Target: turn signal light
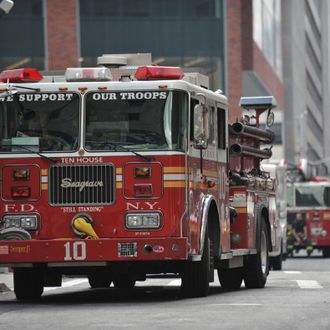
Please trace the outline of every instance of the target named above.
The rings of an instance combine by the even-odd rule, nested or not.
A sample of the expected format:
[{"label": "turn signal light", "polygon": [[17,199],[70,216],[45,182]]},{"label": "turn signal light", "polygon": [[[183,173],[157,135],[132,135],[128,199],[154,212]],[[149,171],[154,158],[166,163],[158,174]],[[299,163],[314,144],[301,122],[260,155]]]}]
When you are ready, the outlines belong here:
[{"label": "turn signal light", "polygon": [[169,67],[149,66],[144,66],[138,68],[135,74],[135,78],[138,80],[145,80],[170,79],[182,79],[184,75],[183,70],[179,67]]},{"label": "turn signal light", "polygon": [[29,198],[30,196],[30,187],[24,187],[16,186],[18,187],[13,187],[11,188],[11,192],[12,198]]},{"label": "turn signal light", "polygon": [[138,178],[144,178],[151,177],[151,168],[149,167],[136,167],[134,170],[135,177]]},{"label": "turn signal light", "polygon": [[12,173],[13,173],[13,178],[15,181],[24,180],[29,180],[30,175],[30,171],[27,169],[14,169]]},{"label": "turn signal light", "polygon": [[35,82],[39,81],[43,79],[43,77],[39,72],[39,71],[33,68],[21,68],[23,69],[6,70],[2,71],[0,75],[0,81],[3,82],[19,83],[20,82]]},{"label": "turn signal light", "polygon": [[152,185],[150,184],[134,184],[134,194],[136,197],[147,196],[152,196]]}]

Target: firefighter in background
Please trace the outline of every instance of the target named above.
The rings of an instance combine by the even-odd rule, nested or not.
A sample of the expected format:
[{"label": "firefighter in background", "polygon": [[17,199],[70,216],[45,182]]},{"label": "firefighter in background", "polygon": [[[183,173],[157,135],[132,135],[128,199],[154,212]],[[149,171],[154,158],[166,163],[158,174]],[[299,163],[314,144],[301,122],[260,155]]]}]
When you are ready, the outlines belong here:
[{"label": "firefighter in background", "polygon": [[308,236],[306,219],[304,218],[302,213],[298,212],[297,211],[296,216],[291,228],[291,233],[292,237],[291,238],[294,242],[295,248],[299,250],[301,247],[305,248],[308,256],[313,252],[313,247],[311,243],[311,239]]},{"label": "firefighter in background", "polygon": [[288,223],[287,226],[287,256],[293,256],[293,252],[295,245],[295,238],[293,234],[293,227],[291,223]]}]

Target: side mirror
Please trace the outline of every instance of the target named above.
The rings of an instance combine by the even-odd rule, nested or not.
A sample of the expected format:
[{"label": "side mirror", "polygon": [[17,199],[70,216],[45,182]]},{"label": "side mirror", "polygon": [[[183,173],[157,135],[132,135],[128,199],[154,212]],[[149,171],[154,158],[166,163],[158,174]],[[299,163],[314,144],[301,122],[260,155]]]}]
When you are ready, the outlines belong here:
[{"label": "side mirror", "polygon": [[209,113],[207,107],[203,104],[197,104],[194,108],[194,147],[197,149],[206,149],[208,145],[209,133]]}]

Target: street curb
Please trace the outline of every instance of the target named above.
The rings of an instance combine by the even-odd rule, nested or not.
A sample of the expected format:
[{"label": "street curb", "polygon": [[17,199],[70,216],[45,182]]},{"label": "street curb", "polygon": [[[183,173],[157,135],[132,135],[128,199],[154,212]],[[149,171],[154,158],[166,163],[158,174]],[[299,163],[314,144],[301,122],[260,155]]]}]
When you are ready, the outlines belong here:
[{"label": "street curb", "polygon": [[0,293],[3,292],[10,292],[11,291],[6,284],[2,283],[0,283]]}]

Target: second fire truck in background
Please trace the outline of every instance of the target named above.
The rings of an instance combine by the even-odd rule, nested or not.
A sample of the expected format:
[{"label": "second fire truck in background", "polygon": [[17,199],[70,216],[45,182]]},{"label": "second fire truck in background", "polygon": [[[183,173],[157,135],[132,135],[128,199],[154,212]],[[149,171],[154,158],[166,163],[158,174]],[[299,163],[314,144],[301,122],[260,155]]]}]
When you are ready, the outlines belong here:
[{"label": "second fire truck in background", "polygon": [[290,228],[294,226],[298,216],[300,218],[306,223],[307,233],[307,240],[296,241],[289,230],[290,239],[292,241],[290,249],[297,251],[304,249],[307,249],[307,253],[310,255],[315,248],[322,251],[324,257],[330,257],[330,181],[326,178],[317,178],[317,177],[308,181],[294,181],[288,183],[288,224]]}]

